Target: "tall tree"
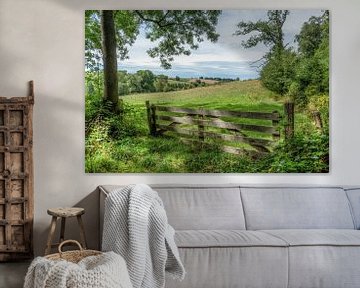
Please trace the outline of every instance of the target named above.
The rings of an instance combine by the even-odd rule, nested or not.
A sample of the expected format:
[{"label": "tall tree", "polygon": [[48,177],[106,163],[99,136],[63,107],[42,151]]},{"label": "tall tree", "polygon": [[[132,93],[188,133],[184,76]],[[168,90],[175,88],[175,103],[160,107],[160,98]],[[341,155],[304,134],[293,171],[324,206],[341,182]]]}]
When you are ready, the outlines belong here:
[{"label": "tall tree", "polygon": [[267,13],[267,19],[254,22],[250,21],[248,22],[242,21],[237,24],[238,30],[235,31],[234,35],[240,36],[251,35],[241,43],[244,48],[251,48],[261,44],[269,47],[269,51],[262,57],[262,69],[260,73],[261,79],[265,87],[282,95],[286,93],[291,82],[291,78],[294,71],[293,67],[295,59],[295,55],[291,50],[286,48],[287,44],[284,43],[284,39],[283,26],[289,14],[289,10],[269,10]]},{"label": "tall tree", "polygon": [[298,49],[300,54],[304,56],[309,57],[314,56],[315,52],[319,49],[320,45],[326,41],[328,44],[329,32],[329,12],[327,9],[323,14],[323,15],[318,17],[312,16],[308,21],[304,23],[299,34],[295,36],[295,40],[298,44]]},{"label": "tall tree", "polygon": [[237,29],[234,34],[238,36],[252,34],[248,39],[242,41],[242,46],[245,48],[251,48],[256,46],[261,43],[266,46],[270,47],[270,53],[274,53],[277,55],[281,54],[285,48],[284,41],[283,26],[289,13],[289,10],[269,10],[267,13],[268,20],[259,20],[255,22],[246,22],[242,21],[237,24],[238,31]]},{"label": "tall tree", "polygon": [[[111,101],[115,105],[117,105],[118,98],[114,96],[117,91],[116,85],[111,85],[112,81],[117,76],[113,69],[114,65],[117,69],[117,60],[112,57],[114,42],[117,55],[120,60],[128,57],[128,49],[135,41],[140,31],[144,31],[146,38],[155,43],[155,47],[151,48],[146,52],[152,57],[156,57],[160,59],[161,66],[167,69],[171,68],[171,63],[176,55],[190,55],[192,50],[197,49],[200,43],[207,39],[213,42],[217,41],[219,36],[216,32],[216,25],[221,11],[217,10],[140,10],[130,11],[121,10],[117,11],[108,11],[108,13],[93,11],[86,11],[86,46],[86,60],[90,62],[101,52],[103,56],[104,72],[105,81],[104,82],[106,94],[104,94],[105,98]],[[103,40],[101,50],[98,46],[100,35],[98,31],[99,22],[110,25],[103,25],[102,34]],[[107,14],[113,14],[113,23],[106,21]],[[105,48],[111,49],[105,45],[108,44],[113,47],[110,54]],[[108,36],[112,39],[108,42],[105,41]],[[115,41],[113,39],[113,29],[115,32]]]},{"label": "tall tree", "polygon": [[103,55],[104,77],[104,99],[110,101],[114,104],[114,109],[117,109],[118,95],[118,89],[117,66],[116,43],[116,37],[113,11],[109,10],[102,10],[101,13],[102,49]]},{"label": "tall tree", "polygon": [[308,21],[303,24],[299,34],[295,36],[295,40],[298,44],[298,59],[296,67],[296,73],[293,85],[294,94],[303,105],[307,104],[309,98],[318,95],[328,95],[329,91],[329,12],[327,9],[320,17],[311,17]]}]

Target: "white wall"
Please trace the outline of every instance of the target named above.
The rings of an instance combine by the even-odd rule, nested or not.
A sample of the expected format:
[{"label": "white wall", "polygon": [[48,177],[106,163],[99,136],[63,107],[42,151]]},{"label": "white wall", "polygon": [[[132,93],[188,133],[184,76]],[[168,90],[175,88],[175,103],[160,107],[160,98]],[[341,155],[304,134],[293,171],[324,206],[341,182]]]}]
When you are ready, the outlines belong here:
[{"label": "white wall", "polygon": [[[179,1],[141,0],[137,1],[101,0],[0,0],[0,96],[19,96],[26,95],[28,80],[34,79],[36,88],[34,122],[35,194],[35,245],[36,253],[42,253],[50,219],[46,212],[47,207],[81,205],[87,208],[86,231],[91,246],[96,246],[97,239],[96,194],[92,193],[99,184],[158,183],[251,183],[338,184],[355,185],[360,184],[360,128],[360,97],[359,93],[360,71],[360,0],[300,0],[296,1],[282,0],[264,1],[217,0],[197,1],[187,0]],[[83,13],[87,9],[105,9],[145,8],[212,8],[216,9],[231,8],[326,8],[331,10],[331,170],[330,174],[316,175],[221,174],[217,175],[203,174],[131,174],[93,175],[84,173],[84,25]]]}]

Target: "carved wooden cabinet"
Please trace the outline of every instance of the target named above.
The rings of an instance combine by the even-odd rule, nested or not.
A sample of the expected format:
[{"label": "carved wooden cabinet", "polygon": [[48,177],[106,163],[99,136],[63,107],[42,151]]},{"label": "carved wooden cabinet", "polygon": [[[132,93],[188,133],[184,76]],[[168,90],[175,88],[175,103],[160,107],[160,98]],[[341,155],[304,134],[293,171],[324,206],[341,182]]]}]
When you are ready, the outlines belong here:
[{"label": "carved wooden cabinet", "polygon": [[32,237],[33,215],[33,161],[32,156],[33,132],[32,119],[34,99],[34,94],[33,83],[31,80],[29,96],[25,97],[0,97],[0,262],[28,258],[32,257],[33,253]]}]

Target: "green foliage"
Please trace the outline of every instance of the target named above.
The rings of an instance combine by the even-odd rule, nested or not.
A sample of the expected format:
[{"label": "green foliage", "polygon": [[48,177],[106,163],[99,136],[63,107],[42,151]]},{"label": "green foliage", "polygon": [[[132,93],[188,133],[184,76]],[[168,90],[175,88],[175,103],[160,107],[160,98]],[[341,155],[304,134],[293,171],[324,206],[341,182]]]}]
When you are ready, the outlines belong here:
[{"label": "green foliage", "polygon": [[135,73],[141,78],[140,83],[141,91],[139,92],[155,92],[154,82],[156,78],[156,76],[149,70],[140,70]]},{"label": "green foliage", "polygon": [[[115,113],[112,108],[112,103],[109,101],[105,101],[98,97],[88,97],[86,103],[85,115],[86,129],[86,135],[92,135],[95,130],[95,135],[100,131],[106,134],[107,139],[120,139],[123,137],[134,136],[145,132],[142,123],[145,113],[145,108],[141,109],[136,108],[130,104],[129,104],[120,100],[119,107],[122,113]],[[89,136],[90,140],[91,136]]]},{"label": "green foliage", "polygon": [[302,106],[306,106],[310,98],[314,95],[329,93],[329,14],[326,10],[321,17],[311,17],[308,22],[304,23],[300,32],[296,37],[299,47],[298,51],[299,53],[297,63],[295,67],[295,73],[292,79],[296,86],[296,91],[290,91],[296,102]]},{"label": "green foliage", "polygon": [[298,43],[299,47],[298,49],[300,54],[307,57],[312,57],[317,51],[324,41],[328,41],[329,29],[328,31],[329,25],[329,12],[327,9],[321,17],[311,17],[308,21],[304,23],[299,34],[295,36],[295,41]]},{"label": "green foliage", "polygon": [[85,117],[86,133],[92,129],[93,123],[95,123],[104,119],[112,115],[112,105],[109,101],[104,101],[100,95],[92,94],[87,94],[85,98]]},{"label": "green foliage", "polygon": [[85,63],[88,70],[94,71],[99,70],[100,64],[102,60],[101,43],[101,31],[99,21],[100,16],[98,11],[90,10],[86,10],[85,13]]},{"label": "green foliage", "polygon": [[125,95],[133,93],[155,92],[155,88],[154,83],[157,77],[149,70],[140,70],[133,74],[128,73],[125,71],[119,71],[118,74],[119,88],[118,95]]},{"label": "green foliage", "polygon": [[85,143],[85,168],[86,172],[94,172],[98,173],[111,171],[111,169],[116,160],[111,157],[111,154],[115,146],[113,142],[109,140],[108,135],[107,127],[101,124],[100,120],[98,123],[93,122],[91,132],[86,134]]},{"label": "green foliage", "polygon": [[103,92],[103,75],[104,74],[99,71],[95,71],[97,72],[85,72],[85,94],[90,96],[90,97],[94,96],[99,97],[101,97]]},{"label": "green foliage", "polygon": [[321,116],[321,118],[325,127],[325,129],[329,129],[329,96],[325,94],[323,95],[314,95],[309,99],[308,106],[308,111],[319,111]]},{"label": "green foliage", "polygon": [[261,79],[265,87],[283,96],[288,90],[291,84],[291,78],[293,77],[294,71],[295,54],[289,49],[285,49],[283,27],[290,10],[268,10],[268,20],[260,20],[256,22],[246,22],[242,21],[238,23],[237,27],[238,29],[234,34],[239,36],[244,35],[250,35],[248,39],[242,41],[242,46],[245,48],[251,48],[261,44],[269,47],[269,51],[263,57],[264,62],[260,73]]},{"label": "green foliage", "polygon": [[[199,48],[199,43],[207,39],[213,42],[217,41],[219,36],[216,32],[216,26],[221,10],[128,10],[108,11],[109,21],[103,21],[103,23],[111,23],[100,28],[100,17],[104,17],[104,14],[94,10],[87,10],[85,14],[85,57],[87,70],[92,71],[100,70],[103,62],[108,63],[104,67],[104,73],[106,89],[104,97],[112,101],[115,110],[118,102],[117,92],[136,92],[131,90],[127,91],[123,85],[119,87],[116,75],[117,59],[114,55],[115,49],[118,58],[122,60],[128,58],[128,52],[129,48],[135,41],[142,26],[146,31],[146,37],[152,41],[158,44],[146,52],[153,58],[158,57],[162,66],[166,69],[171,68],[171,63],[174,55],[191,55],[191,50]],[[152,87],[143,88],[150,83],[148,78],[138,86],[138,78],[145,79],[147,75],[137,75],[129,81],[136,80],[130,86],[135,88],[137,93],[141,89],[151,90]],[[104,50],[103,43],[108,43],[111,53],[102,54]],[[164,91],[171,90],[165,86]],[[102,42],[101,39],[106,40],[110,40]]]},{"label": "green foliage", "polygon": [[298,133],[291,139],[287,141],[283,140],[274,150],[274,151],[265,158],[260,161],[258,167],[259,171],[271,173],[325,173],[329,172],[329,134],[327,130],[325,133],[312,133],[310,134]]},{"label": "green foliage", "polygon": [[294,38],[298,45],[298,49],[297,53],[286,47],[283,42],[283,33],[282,28],[290,11],[284,10],[268,10],[268,20],[260,20],[256,22],[241,22],[237,25],[238,29],[234,35],[250,35],[248,39],[242,41],[242,47],[249,48],[256,46],[261,43],[270,48],[263,58],[263,63],[260,75],[264,86],[273,91],[281,95],[287,96],[295,101],[300,106],[305,108],[311,95],[325,94],[329,94],[329,11],[326,10],[322,16],[318,17],[311,17],[308,21],[304,23],[299,34]]},{"label": "green foliage", "polygon": [[[107,116],[105,120],[93,122],[93,127],[86,137],[86,172],[127,173],[142,172],[165,173],[178,172],[201,173],[211,172],[228,173],[289,173],[328,172],[328,164],[329,143],[327,130],[322,134],[315,129],[310,115],[303,112],[296,114],[296,137],[290,141],[286,142],[282,140],[272,153],[264,157],[255,160],[245,155],[239,156],[222,152],[216,145],[200,150],[193,146],[181,142],[178,137],[170,135],[161,137],[150,137],[148,131],[144,101],[149,99],[151,103],[166,104],[183,107],[202,107],[211,109],[267,111],[282,110],[282,103],[274,101],[275,94],[262,87],[259,81],[240,81],[225,84],[168,93],[165,102],[163,93],[135,94],[123,97],[124,101],[124,118],[111,114]],[[325,94],[310,101],[318,110],[326,109],[328,103]],[[91,110],[87,103],[87,111]],[[98,106],[91,109],[99,109]]]},{"label": "green foliage", "polygon": [[[162,66],[167,69],[171,67],[171,63],[174,55],[190,55],[192,50],[198,48],[200,43],[207,39],[213,42],[217,41],[219,36],[216,32],[216,26],[221,10],[114,10],[114,20],[116,35],[117,53],[120,60],[128,58],[129,47],[134,43],[140,31],[140,27],[144,27],[146,31],[146,37],[157,45],[147,51],[150,56],[159,58]],[[102,63],[101,39],[100,16],[100,12],[96,10],[87,10],[85,13],[85,46],[86,64],[87,68],[91,70]]]},{"label": "green foliage", "polygon": [[152,48],[147,51],[150,56],[154,58],[156,57],[160,58],[161,66],[167,69],[171,68],[171,63],[174,55],[190,55],[192,50],[197,49],[200,43],[207,39],[212,42],[216,42],[219,36],[216,32],[216,26],[218,21],[218,17],[222,12],[219,10],[136,10],[135,13],[146,27],[146,37],[153,42],[158,42],[157,46]]},{"label": "green foliage", "polygon": [[[86,66],[89,70],[93,71],[101,66],[102,66],[102,41],[100,19],[100,11],[96,10],[85,10],[85,58]],[[114,12],[114,21],[116,28],[116,32],[117,54],[120,59],[125,59],[127,58],[129,46],[133,44],[139,32],[140,21],[134,16],[132,12],[127,10],[119,10]]]},{"label": "green foliage", "polygon": [[287,49],[277,56],[271,56],[263,67],[260,74],[260,78],[264,86],[270,90],[275,92],[281,95],[285,95],[289,90],[292,83],[292,79],[295,73],[294,66],[297,60],[295,53],[288,49]]},{"label": "green foliage", "polygon": [[[87,11],[85,15],[86,51],[86,107],[85,111],[86,129],[86,172],[191,172],[195,173],[214,172],[308,173],[313,172],[329,172],[329,96],[329,60],[328,11],[321,17],[312,17],[305,23],[296,39],[299,47],[298,51],[294,51],[284,45],[282,27],[288,14],[287,10],[269,10],[267,20],[255,22],[239,22],[236,35],[251,35],[242,45],[249,48],[262,43],[270,48],[264,59],[261,74],[261,81],[239,81],[218,85],[208,86],[203,77],[197,81],[190,79],[172,78],[162,75],[156,76],[151,71],[143,70],[133,74],[122,71],[118,71],[119,95],[124,95],[119,108],[122,113],[114,113],[111,103],[102,100],[103,77],[101,72],[101,46],[99,24],[99,11]],[[295,116],[295,137],[287,141],[282,138],[270,154],[258,159],[252,159],[245,155],[238,156],[223,152],[216,145],[201,150],[194,146],[185,144],[169,132],[162,137],[149,137],[145,105],[146,99],[155,104],[195,108],[255,111],[283,111],[279,95],[294,99],[299,104]],[[218,36],[215,29],[219,11],[148,11],[116,11],[115,18],[117,29],[117,41],[119,57],[123,59],[127,57],[128,49],[135,40],[141,26],[145,28],[147,37],[157,45],[148,51],[151,56],[159,58],[163,67],[169,68],[174,55],[187,55],[206,38],[215,42]],[[320,111],[324,124],[324,132],[318,131],[314,125],[311,113],[314,110]],[[239,123],[268,125],[260,120],[238,119]],[[259,138],[266,137],[258,132],[246,136]]]},{"label": "green foliage", "polygon": [[155,88],[157,92],[166,92],[166,87],[168,83],[168,76],[163,75],[159,75],[156,79],[156,80],[154,84]]},{"label": "green foliage", "polygon": [[241,41],[244,48],[251,48],[256,46],[261,43],[262,43],[266,46],[270,47],[270,54],[280,54],[283,52],[284,48],[283,38],[284,36],[282,29],[287,17],[290,13],[289,10],[268,10],[267,14],[268,18],[266,21],[262,20],[255,22],[246,22],[242,21],[237,24],[238,29],[234,34],[239,36],[251,34],[252,35],[246,40]]},{"label": "green foliage", "polygon": [[121,100],[120,100],[118,109],[124,113],[116,113],[113,109],[113,105],[111,101],[107,101],[102,98],[102,85],[97,86],[98,76],[97,72],[86,72],[86,85],[85,110],[86,138],[94,142],[93,135],[97,140],[97,134],[98,136],[100,131],[102,139],[116,139],[125,136],[136,135],[142,131],[139,125],[142,121],[145,110],[144,109],[136,109],[129,104]]},{"label": "green foliage", "polygon": [[117,53],[120,60],[128,58],[128,50],[130,46],[134,43],[139,33],[140,21],[134,15],[132,11],[128,10],[114,10],[114,19],[116,35],[117,49]]},{"label": "green foliage", "polygon": [[[189,81],[186,79],[181,79],[177,76],[174,80],[165,75],[154,75],[151,71],[147,70],[140,70],[133,74],[129,73],[126,71],[118,71],[118,79],[119,83],[118,92],[119,95],[127,95],[137,93],[167,92],[174,91],[190,89],[198,87],[203,87],[209,85],[211,85],[199,80],[195,81]],[[92,89],[94,84],[88,83],[88,79],[86,84]],[[100,83],[103,79],[97,79]],[[229,80],[225,79],[221,81],[225,82]]]}]

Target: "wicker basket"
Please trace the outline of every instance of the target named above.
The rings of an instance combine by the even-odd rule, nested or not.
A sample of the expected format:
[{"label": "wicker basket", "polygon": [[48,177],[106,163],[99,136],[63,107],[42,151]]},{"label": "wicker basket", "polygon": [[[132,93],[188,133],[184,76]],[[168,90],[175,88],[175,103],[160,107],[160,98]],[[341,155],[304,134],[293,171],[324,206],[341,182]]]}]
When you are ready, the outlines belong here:
[{"label": "wicker basket", "polygon": [[[89,256],[94,256],[102,254],[102,252],[94,250],[87,250],[83,249],[81,245],[78,241],[74,240],[66,240],[61,243],[58,248],[59,253],[56,253],[45,256],[47,259],[56,261],[57,260],[65,260],[70,262],[77,263],[83,259]],[[64,253],[62,250],[63,245],[68,244],[70,243],[75,244],[79,247],[79,250],[69,251],[65,251]]]}]

